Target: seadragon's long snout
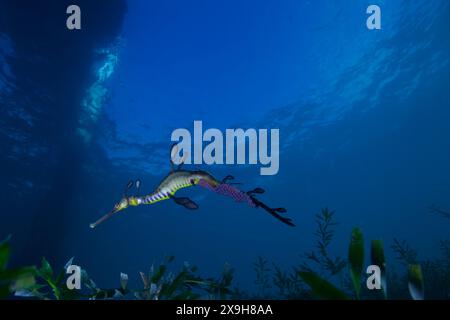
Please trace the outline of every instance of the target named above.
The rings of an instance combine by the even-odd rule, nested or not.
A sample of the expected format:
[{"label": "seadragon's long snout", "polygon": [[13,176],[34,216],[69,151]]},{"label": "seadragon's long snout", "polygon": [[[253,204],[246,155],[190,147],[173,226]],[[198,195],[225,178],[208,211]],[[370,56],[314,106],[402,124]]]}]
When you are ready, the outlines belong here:
[{"label": "seadragon's long snout", "polygon": [[93,229],[94,228],[103,222],[108,219],[116,213],[127,208],[129,206],[129,202],[131,202],[126,198],[125,198],[120,201],[120,202],[116,204],[112,210],[103,216],[95,222],[90,224],[89,226]]}]

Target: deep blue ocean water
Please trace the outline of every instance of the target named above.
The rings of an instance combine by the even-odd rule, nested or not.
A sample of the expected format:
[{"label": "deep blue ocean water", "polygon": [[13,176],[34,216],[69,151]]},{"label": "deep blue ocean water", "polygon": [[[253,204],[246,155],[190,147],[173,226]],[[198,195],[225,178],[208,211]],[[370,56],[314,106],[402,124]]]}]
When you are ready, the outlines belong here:
[{"label": "deep blue ocean water", "polygon": [[[287,269],[301,262],[304,253],[314,247],[315,216],[324,206],[334,211],[338,224],[331,252],[345,257],[352,227],[360,226],[367,240],[382,238],[388,248],[394,239],[405,239],[424,258],[438,256],[440,240],[449,240],[450,220],[429,212],[431,204],[450,211],[450,4],[447,0],[376,1],[382,10],[382,30],[366,29],[366,9],[373,1],[268,1],[78,1],[82,11],[82,29],[69,31],[65,27],[67,1],[23,2],[0,0],[0,155],[1,192],[0,239],[11,233],[15,264],[38,263],[42,255],[60,265],[72,257],[102,286],[115,286],[120,272],[128,273],[132,284],[139,284],[138,272],[147,270],[168,255],[176,255],[175,266],[189,260],[206,276],[218,276],[226,262],[235,268],[236,285],[245,290],[254,290],[253,262],[259,255]],[[188,211],[167,200],[156,205],[128,209],[91,231],[88,225],[112,208],[129,179],[141,179],[143,192],[150,192],[169,171],[170,133],[177,128],[193,129],[193,120],[202,120],[205,128],[280,128],[280,171],[274,176],[260,176],[258,166],[199,166],[220,178],[232,173],[243,189],[262,187],[267,192],[259,197],[270,205],[285,207],[297,226],[291,229],[264,212],[197,189],[179,191],[201,205],[197,211]],[[386,250],[388,261],[395,261],[393,251]]]}]

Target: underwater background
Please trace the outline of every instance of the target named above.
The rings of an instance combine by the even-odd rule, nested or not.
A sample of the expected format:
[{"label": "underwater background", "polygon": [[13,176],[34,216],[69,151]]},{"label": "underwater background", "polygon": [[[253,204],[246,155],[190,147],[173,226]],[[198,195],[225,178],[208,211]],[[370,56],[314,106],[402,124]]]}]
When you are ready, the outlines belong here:
[{"label": "underwater background", "polygon": [[[401,274],[404,270],[403,256],[436,265],[443,276],[435,282],[428,278],[424,263],[425,297],[450,298],[450,140],[450,2],[445,0],[352,1],[214,1],[80,0],[82,30],[66,29],[66,8],[75,1],[56,0],[30,1],[0,0],[0,194],[2,207],[0,215],[0,240],[11,234],[12,265],[39,264],[42,257],[61,267],[71,257],[102,287],[115,287],[121,272],[128,274],[131,287],[141,286],[139,271],[145,272],[171,254],[176,257],[171,266],[181,268],[185,261],[198,267],[200,276],[219,277],[225,265],[234,270],[233,286],[244,292],[241,297],[287,298],[274,280],[279,269],[287,273],[309,261],[311,269],[326,274],[328,268],[305,253],[318,249],[318,213],[334,211],[328,254],[345,260],[353,227],[363,229],[367,253],[370,239],[383,239],[388,270]],[[125,210],[92,231],[88,226],[116,204],[128,180],[141,179],[143,193],[149,193],[169,171],[170,133],[177,128],[193,129],[193,120],[202,120],[204,128],[280,128],[280,171],[274,176],[261,176],[257,165],[199,166],[219,178],[232,174],[245,190],[260,186],[267,191],[259,197],[268,204],[286,208],[297,227],[290,228],[263,212],[196,188],[179,191],[199,203],[200,209],[190,212],[168,201]],[[382,30],[366,29],[366,9],[372,3],[382,7]],[[399,279],[398,297],[407,299]]]}]

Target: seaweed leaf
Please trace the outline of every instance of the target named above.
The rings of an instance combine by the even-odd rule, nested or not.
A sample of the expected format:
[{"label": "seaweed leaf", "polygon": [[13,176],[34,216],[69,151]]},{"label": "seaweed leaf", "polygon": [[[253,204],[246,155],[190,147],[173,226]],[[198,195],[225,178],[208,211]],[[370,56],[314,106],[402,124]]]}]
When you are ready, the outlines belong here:
[{"label": "seaweed leaf", "polygon": [[445,218],[450,219],[450,211],[444,210],[440,208],[435,206],[436,205],[433,205],[429,207],[430,212],[441,215],[441,217]]},{"label": "seaweed leaf", "polygon": [[417,251],[410,247],[408,243],[404,240],[400,241],[398,239],[394,239],[394,243],[390,246],[397,255],[397,259],[402,262],[402,264],[406,265],[411,264],[416,264],[417,262]]},{"label": "seaweed leaf", "polygon": [[151,280],[152,283],[156,283],[162,278],[165,273],[167,268],[166,267],[164,264],[160,264],[157,271],[152,275]]},{"label": "seaweed leaf", "polygon": [[274,264],[274,271],[275,273],[273,277],[273,281],[274,285],[278,288],[280,296],[284,296],[289,289],[290,285],[290,280],[289,275],[285,272],[281,270],[281,268]]},{"label": "seaweed leaf", "polygon": [[26,290],[32,287],[35,283],[35,279],[36,269],[34,266],[26,267],[22,267],[10,269],[7,269],[7,265],[10,258],[11,251],[9,241],[11,236],[8,236],[4,241],[0,242],[0,299],[7,297],[12,293],[17,291]]},{"label": "seaweed leaf", "polygon": [[225,263],[224,268],[222,272],[222,276],[217,288],[220,299],[226,299],[226,296],[231,293],[230,287],[233,279],[234,277],[234,270],[229,263]]},{"label": "seaweed leaf", "polygon": [[128,279],[128,275],[124,273],[121,273],[120,276],[120,281],[121,289],[124,291],[128,290],[127,289]]},{"label": "seaweed leaf", "polygon": [[178,289],[182,286],[187,275],[186,271],[182,270],[170,283],[163,285],[163,289],[161,291],[161,295],[168,297],[166,298],[170,298],[174,296],[177,289]]},{"label": "seaweed leaf", "polygon": [[264,257],[258,256],[257,260],[253,263],[253,268],[256,274],[256,280],[253,282],[257,285],[259,292],[259,294],[263,297],[267,296],[267,291],[270,287],[270,279],[269,275],[270,269],[268,266],[268,262]]},{"label": "seaweed leaf", "polygon": [[55,280],[55,284],[59,285],[63,279],[65,274],[66,274],[68,268],[72,265],[74,257],[72,257],[72,258],[68,260],[69,261],[65,264],[64,268],[62,268]]},{"label": "seaweed leaf", "polygon": [[0,281],[13,281],[18,279],[22,277],[27,277],[25,276],[33,275],[33,277],[36,273],[36,269],[33,265],[29,267],[23,267],[11,269],[8,269],[0,272]]},{"label": "seaweed leaf", "polygon": [[312,272],[299,271],[298,274],[301,278],[311,289],[314,295],[322,299],[339,300],[349,300],[350,298],[342,291],[326,280],[320,277],[316,274]]},{"label": "seaweed leaf", "polygon": [[384,253],[383,244],[382,240],[372,240],[371,245],[371,264],[374,265],[378,266],[380,268],[381,276],[381,286],[383,293],[385,299],[387,299],[387,294],[386,271],[386,262]]},{"label": "seaweed leaf", "polygon": [[422,270],[420,265],[418,264],[412,264],[408,266],[408,287],[411,297],[415,300],[423,300],[424,298],[424,284]]},{"label": "seaweed leaf", "polygon": [[6,269],[7,262],[9,261],[10,256],[10,252],[9,237],[0,243],[0,271]]},{"label": "seaweed leaf", "polygon": [[[338,274],[342,271],[346,264],[344,260],[339,257],[331,258],[328,252],[328,248],[334,236],[334,228],[332,228],[338,224],[334,220],[334,211],[330,211],[328,208],[324,208],[315,217],[317,228],[314,234],[317,238],[316,248],[317,246],[317,252],[312,251],[312,252],[305,255],[308,260],[318,265],[322,270],[326,271],[333,276]],[[305,271],[309,271],[314,270],[306,263],[302,263],[301,268]]]},{"label": "seaweed leaf", "polygon": [[61,299],[61,291],[56,282],[53,278],[53,269],[50,264],[46,259],[47,258],[43,257],[42,260],[40,269],[38,269],[38,274],[41,278],[47,282],[47,283],[51,288],[56,299],[59,300]]},{"label": "seaweed leaf", "polygon": [[9,286],[10,285],[2,284],[0,286],[0,299],[2,299],[8,297],[10,295],[10,291]]},{"label": "seaweed leaf", "polygon": [[43,279],[47,281],[51,281],[52,280],[53,270],[51,266],[45,257],[43,259],[42,257],[41,267],[39,270],[39,274]]},{"label": "seaweed leaf", "polygon": [[353,285],[355,291],[356,297],[358,300],[360,296],[361,284],[361,274],[363,270],[364,256],[364,244],[362,231],[358,228],[353,228],[349,249],[348,258],[350,266],[350,273]]},{"label": "seaweed leaf", "polygon": [[0,299],[1,298],[7,297],[10,293],[14,293],[18,291],[27,290],[31,288],[35,285],[35,281],[36,267],[21,267],[18,268],[0,271],[0,287],[2,287],[0,295]]}]

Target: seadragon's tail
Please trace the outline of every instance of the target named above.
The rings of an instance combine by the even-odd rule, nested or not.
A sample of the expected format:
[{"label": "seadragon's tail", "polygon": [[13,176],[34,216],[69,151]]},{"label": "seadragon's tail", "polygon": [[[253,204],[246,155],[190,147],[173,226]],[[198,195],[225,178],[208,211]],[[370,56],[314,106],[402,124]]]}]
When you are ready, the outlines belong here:
[{"label": "seadragon's tail", "polygon": [[230,197],[234,199],[238,202],[245,202],[252,207],[261,208],[263,209],[282,222],[290,226],[294,227],[295,225],[290,218],[283,217],[278,213],[285,213],[287,209],[283,208],[271,208],[256,198],[253,194],[265,192],[261,188],[257,188],[248,192],[244,192],[229,184],[225,183],[221,183],[214,187],[204,180],[200,180],[198,185],[218,194]]}]

